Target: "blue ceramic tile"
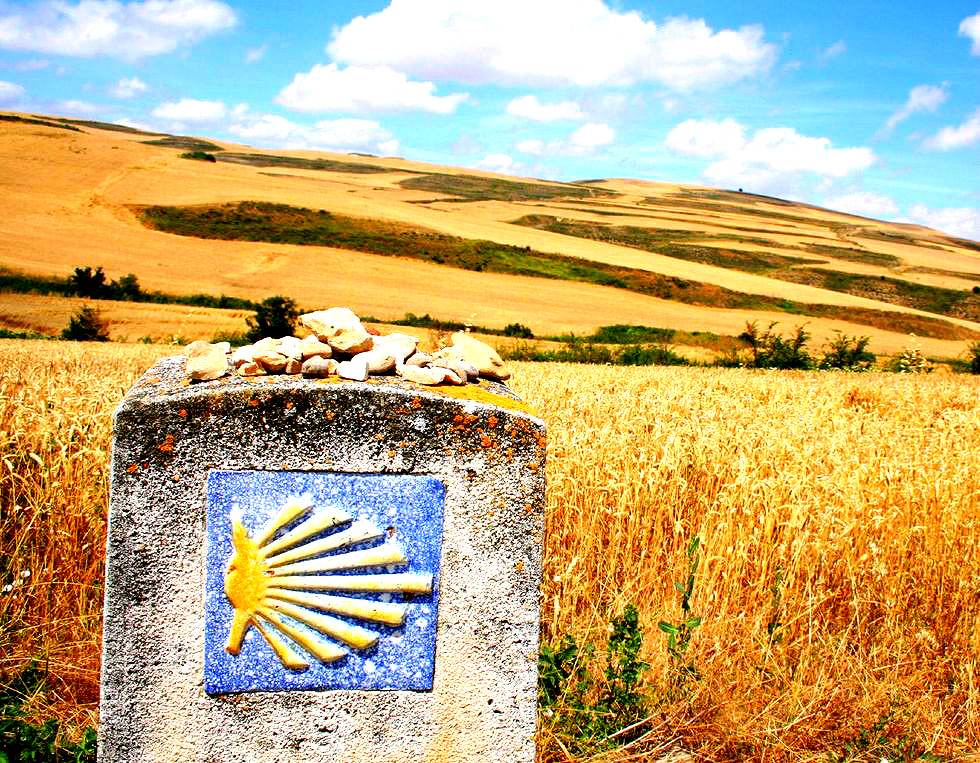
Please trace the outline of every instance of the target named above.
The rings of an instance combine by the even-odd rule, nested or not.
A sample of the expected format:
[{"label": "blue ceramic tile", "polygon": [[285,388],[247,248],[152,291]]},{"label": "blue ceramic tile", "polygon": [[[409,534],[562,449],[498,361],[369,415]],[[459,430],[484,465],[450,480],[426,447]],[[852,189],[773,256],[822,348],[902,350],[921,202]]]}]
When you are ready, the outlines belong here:
[{"label": "blue ceramic tile", "polygon": [[[411,475],[368,475],[289,471],[211,471],[208,482],[205,629],[205,690],[212,694],[259,690],[322,689],[392,689],[431,690],[433,676],[445,486],[434,478]],[[255,625],[249,627],[237,656],[226,650],[235,610],[225,591],[225,576],[235,551],[232,539],[232,516],[238,516],[251,538],[283,509],[289,499],[301,496],[312,502],[311,511],[276,533],[275,539],[316,513],[333,508],[346,512],[352,520],[313,535],[311,540],[325,539],[350,527],[353,521],[368,521],[391,536],[351,546],[317,557],[322,559],[395,541],[405,549],[407,564],[348,570],[328,574],[353,575],[399,572],[431,573],[435,579],[431,593],[413,595],[323,591],[331,595],[406,604],[405,624],[395,627],[339,615],[330,615],[379,634],[377,644],[363,651],[322,635],[291,617],[282,617],[290,626],[345,649],[349,654],[335,662],[322,662],[293,641],[280,634],[310,665],[303,671],[287,668]]]}]

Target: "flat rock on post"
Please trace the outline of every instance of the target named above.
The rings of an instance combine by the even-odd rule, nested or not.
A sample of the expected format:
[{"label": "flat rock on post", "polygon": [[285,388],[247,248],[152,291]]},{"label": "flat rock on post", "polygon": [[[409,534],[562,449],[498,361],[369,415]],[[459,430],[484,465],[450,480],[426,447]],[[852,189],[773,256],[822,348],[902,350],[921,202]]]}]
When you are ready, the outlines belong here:
[{"label": "flat rock on post", "polygon": [[[237,377],[188,384],[182,357],[162,359],[137,382],[116,412],[107,554],[99,761],[405,761],[532,761],[534,757],[542,516],[544,504],[545,429],[541,420],[505,387],[493,382],[447,387],[421,387],[396,377],[372,377],[366,382],[286,376]],[[378,511],[379,539],[342,548],[403,546],[408,565],[376,565],[359,577],[368,581],[403,572],[432,582],[421,595],[349,594],[357,604],[367,598],[409,612],[402,626],[374,625],[343,615],[334,618],[349,631],[374,630],[381,640],[362,649],[338,642],[343,658],[320,660],[292,644],[310,667],[296,670],[272,646],[270,619],[247,630],[238,655],[225,648],[234,612],[227,586],[232,528],[239,521],[260,546],[289,545],[281,536],[303,526],[289,519],[315,502],[314,513],[331,501],[345,510],[351,532],[371,532],[360,511]],[[283,530],[274,530],[266,504],[281,512]],[[303,562],[276,568],[280,574],[300,574]],[[297,616],[277,600],[278,615]],[[320,554],[313,565],[339,557]],[[341,539],[342,532],[312,537]],[[268,539],[258,538],[263,521]]]}]

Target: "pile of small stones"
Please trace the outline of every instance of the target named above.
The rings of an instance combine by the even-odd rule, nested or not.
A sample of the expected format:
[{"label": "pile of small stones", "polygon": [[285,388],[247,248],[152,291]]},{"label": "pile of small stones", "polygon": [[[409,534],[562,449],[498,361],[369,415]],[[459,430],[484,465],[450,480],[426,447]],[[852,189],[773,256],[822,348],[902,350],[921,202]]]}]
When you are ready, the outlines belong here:
[{"label": "pile of small stones", "polygon": [[464,332],[452,334],[452,344],[431,354],[418,351],[419,338],[399,333],[380,335],[367,331],[356,314],[347,308],[334,307],[329,309],[305,314],[300,317],[302,325],[311,333],[302,339],[294,336],[269,338],[232,350],[228,342],[212,344],[199,339],[185,347],[187,378],[199,381],[218,379],[233,372],[245,377],[275,374],[300,374],[308,378],[324,378],[332,375],[351,380],[364,381],[371,375],[395,374],[407,380],[425,385],[453,384],[460,385],[483,377],[503,381],[511,376],[507,366],[493,348]]}]

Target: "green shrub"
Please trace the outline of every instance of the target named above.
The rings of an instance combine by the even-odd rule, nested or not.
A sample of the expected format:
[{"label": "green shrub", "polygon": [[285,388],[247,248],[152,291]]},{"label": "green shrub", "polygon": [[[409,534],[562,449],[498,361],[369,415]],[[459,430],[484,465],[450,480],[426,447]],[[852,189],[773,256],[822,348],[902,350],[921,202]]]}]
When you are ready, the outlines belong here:
[{"label": "green shrub", "polygon": [[247,335],[249,341],[253,342],[265,337],[279,337],[292,335],[299,316],[299,312],[295,303],[292,299],[281,296],[274,296],[268,298],[255,307],[255,317],[246,319],[249,329]]},{"label": "green shrub", "polygon": [[83,304],[71,318],[68,326],[61,334],[61,339],[76,341],[109,341],[108,324],[102,317],[98,309]]},{"label": "green shrub", "polygon": [[828,344],[828,348],[819,364],[820,369],[836,369],[852,371],[866,371],[871,369],[875,362],[875,355],[867,351],[867,346],[871,338],[867,336],[857,337],[849,337],[838,330]]},{"label": "green shrub", "polygon": [[756,321],[746,322],[746,330],[738,337],[748,344],[751,352],[751,360],[748,365],[758,368],[795,369],[808,369],[813,367],[813,360],[804,348],[810,337],[805,330],[805,325],[797,325],[792,336],[786,339],[773,331],[778,322],[771,322],[766,329],[760,331]]},{"label": "green shrub", "polygon": [[213,163],[217,161],[215,155],[201,150],[195,150],[180,154],[180,158],[211,162]]},{"label": "green shrub", "polygon": [[968,347],[968,370],[973,374],[980,374],[980,341],[975,341]]},{"label": "green shrub", "polygon": [[529,339],[534,337],[534,335],[530,328],[523,324],[519,323],[512,323],[504,327],[503,335],[509,337],[513,337]]},{"label": "green shrub", "polygon": [[50,719],[37,726],[24,720],[22,706],[29,698],[45,690],[45,675],[38,667],[36,661],[32,663],[6,685],[0,685],[0,763],[95,763],[97,747],[96,731],[90,727],[85,730],[82,740],[78,744],[64,741],[57,719]]}]

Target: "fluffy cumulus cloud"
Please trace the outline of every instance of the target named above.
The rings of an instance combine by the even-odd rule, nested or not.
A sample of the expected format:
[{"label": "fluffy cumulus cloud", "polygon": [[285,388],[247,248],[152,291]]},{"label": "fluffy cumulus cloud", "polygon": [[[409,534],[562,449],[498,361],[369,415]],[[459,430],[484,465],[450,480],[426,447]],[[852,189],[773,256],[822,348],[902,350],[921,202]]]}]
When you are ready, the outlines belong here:
[{"label": "fluffy cumulus cloud", "polygon": [[488,155],[475,164],[475,168],[506,174],[514,174],[519,170],[519,166],[510,155],[499,153]]},{"label": "fluffy cumulus cloud", "polygon": [[555,103],[540,103],[535,95],[527,95],[516,98],[509,103],[506,110],[508,114],[540,122],[583,119],[584,115],[579,105],[572,101],[563,101]]},{"label": "fluffy cumulus cloud", "polygon": [[190,44],[210,35],[233,27],[237,21],[234,11],[226,4],[217,0],[139,0],[124,3],[117,0],[83,0],[73,3],[62,0],[44,0],[19,6],[0,5],[0,48],[72,56],[109,56],[129,60],[170,52],[185,44]]},{"label": "fluffy cumulus cloud", "polygon": [[980,11],[977,14],[963,19],[959,27],[959,35],[969,38],[972,42],[971,53],[974,55],[980,55]]},{"label": "fluffy cumulus cloud", "polygon": [[760,128],[750,136],[744,126],[731,119],[718,121],[692,119],[679,124],[668,133],[664,144],[675,154],[694,158],[715,160],[704,170],[704,177],[713,183],[730,186],[747,186],[755,190],[785,192],[795,178],[805,174],[839,178],[868,168],[875,160],[873,152],[867,147],[834,148],[829,138],[804,136],[787,127]]},{"label": "fluffy cumulus cloud", "polygon": [[885,133],[891,132],[898,124],[914,114],[920,112],[934,112],[946,101],[948,96],[947,87],[945,83],[939,86],[926,84],[916,86],[911,89],[904,105],[891,115],[883,127]]},{"label": "fluffy cumulus cloud", "polygon": [[22,98],[26,95],[26,90],[21,86],[15,83],[4,81],[0,81],[0,103],[5,104],[14,102]]},{"label": "fluffy cumulus cloud", "polygon": [[457,0],[451,3],[436,3],[419,0],[393,0],[383,11],[359,17],[336,31],[326,49],[334,61],[361,66],[385,65],[420,79],[468,83],[531,86],[591,86],[626,85],[648,80],[681,91],[720,86],[767,71],[775,57],[775,47],[765,41],[761,26],[714,30],[701,19],[673,18],[659,24],[634,11],[621,13],[600,0],[496,0]]},{"label": "fluffy cumulus cloud", "polygon": [[980,107],[962,124],[957,126],[948,126],[943,128],[924,142],[925,147],[934,150],[945,151],[967,147],[980,142]]},{"label": "fluffy cumulus cloud", "polygon": [[227,112],[225,105],[220,101],[199,100],[186,98],[178,101],[162,103],[151,112],[154,117],[178,123],[193,123],[202,124],[218,122],[224,118]]},{"label": "fluffy cumulus cloud", "polygon": [[931,209],[921,204],[914,204],[909,209],[908,217],[914,222],[931,227],[952,235],[980,241],[980,209],[972,208],[949,208]]},{"label": "fluffy cumulus cloud", "polygon": [[227,129],[234,134],[254,144],[264,147],[296,149],[312,149],[341,152],[358,151],[390,155],[398,151],[398,141],[393,138],[392,134],[375,121],[358,119],[342,119],[321,121],[312,126],[298,124],[278,115],[249,115],[245,109],[237,109],[238,120]]},{"label": "fluffy cumulus cloud", "polygon": [[888,196],[871,192],[858,191],[825,199],[824,204],[827,208],[847,213],[878,219],[887,219],[897,217],[899,210],[894,201]]},{"label": "fluffy cumulus cloud", "polygon": [[411,81],[407,76],[386,66],[352,66],[341,68],[333,63],[325,65],[316,65],[309,72],[297,74],[291,83],[280,92],[276,99],[278,103],[292,109],[309,112],[342,111],[357,113],[370,113],[378,111],[418,110],[450,115],[468,96],[462,93],[440,96],[434,95],[435,85],[430,82]]},{"label": "fluffy cumulus cloud", "polygon": [[563,155],[582,156],[595,153],[615,140],[615,131],[604,123],[587,123],[576,130],[564,139],[547,142],[537,139],[530,139],[521,141],[515,145],[516,149],[522,153],[538,156],[548,155],[555,156]]},{"label": "fluffy cumulus cloud", "polygon": [[129,99],[140,95],[148,90],[148,85],[135,76],[131,78],[123,78],[109,88],[110,95],[122,99]]}]

